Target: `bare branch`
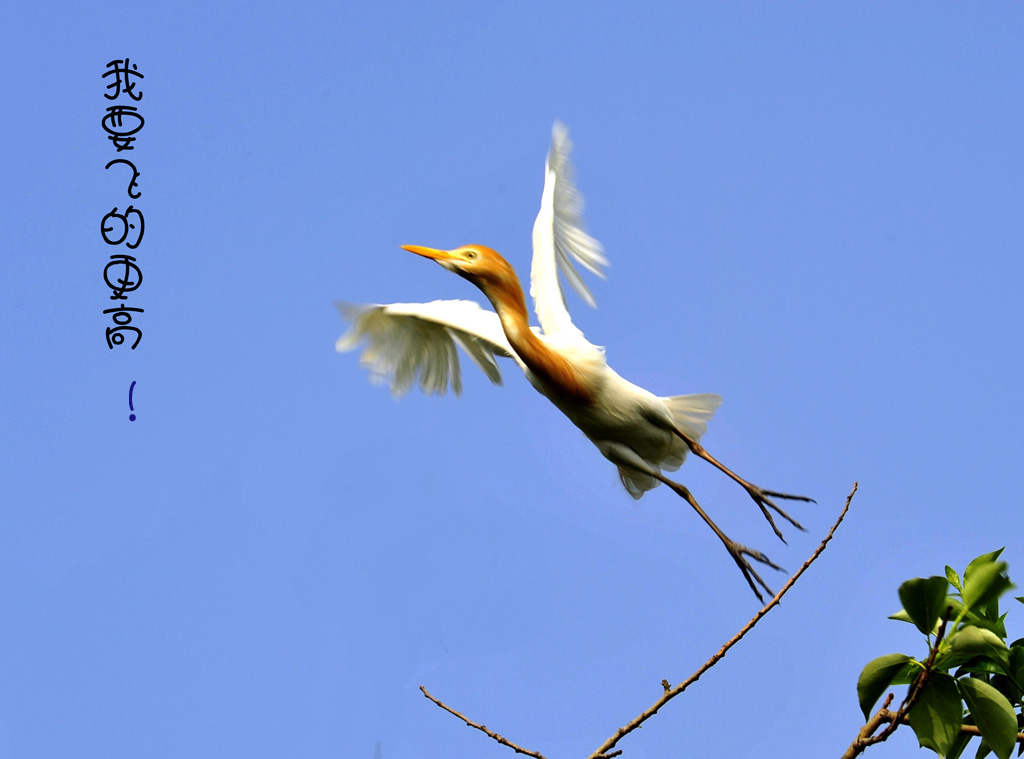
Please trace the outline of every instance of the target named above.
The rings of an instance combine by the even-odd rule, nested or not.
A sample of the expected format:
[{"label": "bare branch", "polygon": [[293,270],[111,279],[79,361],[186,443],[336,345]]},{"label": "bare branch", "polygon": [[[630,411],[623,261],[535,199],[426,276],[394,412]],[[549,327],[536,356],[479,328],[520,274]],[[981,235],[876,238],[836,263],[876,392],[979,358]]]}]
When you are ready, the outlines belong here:
[{"label": "bare branch", "polygon": [[420,689],[426,697],[440,707],[462,720],[467,725],[481,731],[499,743],[508,747],[512,748],[515,752],[539,759],[547,759],[544,755],[521,747],[505,738],[483,725],[474,722],[455,710],[443,703],[428,692],[425,687],[421,685]]},{"label": "bare branch", "polygon": [[860,730],[857,737],[840,759],[852,759],[862,753],[866,747],[881,740],[874,736],[874,732],[885,722],[883,714],[894,714],[887,709],[893,700],[893,694],[889,692],[881,708]]},{"label": "bare branch", "polygon": [[621,738],[639,727],[669,701],[695,682],[709,669],[725,656],[728,650],[741,640],[772,608],[779,604],[780,600],[812,563],[818,558],[832,538],[836,530],[845,517],[851,502],[858,488],[858,483],[854,483],[839,516],[827,535],[810,557],[779,591],[739,632],[725,644],[691,676],[677,686],[665,689],[664,693],[652,706],[622,727],[593,753],[587,759],[605,759],[616,754],[609,753]]}]

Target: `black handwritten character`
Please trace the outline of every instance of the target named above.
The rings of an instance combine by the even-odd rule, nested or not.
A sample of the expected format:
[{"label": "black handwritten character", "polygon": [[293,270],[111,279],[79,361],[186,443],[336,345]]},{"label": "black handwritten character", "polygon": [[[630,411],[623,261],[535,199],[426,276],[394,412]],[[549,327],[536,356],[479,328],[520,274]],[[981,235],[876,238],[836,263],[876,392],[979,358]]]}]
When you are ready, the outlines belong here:
[{"label": "black handwritten character", "polygon": [[114,100],[123,92],[136,101],[141,101],[143,94],[140,90],[137,97],[134,90],[138,82],[131,81],[131,77],[144,78],[144,75],[138,72],[137,64],[131,64],[127,56],[124,60],[116,59],[106,64],[106,68],[111,69],[102,74],[102,78],[114,75],[114,81],[107,85],[106,89],[116,89],[113,95],[105,93],[107,99]]},{"label": "black handwritten character", "polygon": [[[110,256],[110,261],[104,268],[104,281],[113,292],[109,299],[114,300],[127,300],[125,293],[137,290],[141,284],[143,278],[141,270],[135,262],[135,258],[126,254],[117,254]],[[110,270],[118,266],[124,266],[123,277],[111,281]]]},{"label": "black handwritten character", "polygon": [[[102,128],[107,132],[117,151],[132,150],[135,148],[130,144],[136,139],[134,135],[142,129],[145,123],[143,118],[136,107],[121,105],[107,107],[107,113],[101,121]],[[133,129],[123,129],[125,118],[136,119],[138,123]]]},{"label": "black handwritten character", "polygon": [[133,176],[128,186],[128,196],[133,199],[138,199],[141,195],[141,191],[133,195],[133,189],[137,187],[137,181],[141,173],[136,168],[132,162],[126,159],[114,159],[106,164],[105,169],[109,170],[110,167],[115,164],[125,164],[132,168]]},{"label": "black handwritten character", "polygon": [[142,313],[145,309],[121,305],[115,308],[104,310],[103,314],[112,314],[112,320],[119,326],[106,328],[106,338],[108,346],[111,350],[117,345],[122,345],[125,341],[125,337],[121,332],[130,331],[137,334],[131,347],[133,351],[140,342],[142,334],[139,328],[130,326],[132,319],[132,312]]},{"label": "black handwritten character", "polygon": [[[101,221],[101,233],[105,242],[111,245],[119,245],[127,239],[130,230],[136,229],[136,225],[128,221],[128,216],[135,214],[138,220],[138,235],[134,243],[129,242],[125,243],[127,248],[134,249],[138,247],[144,235],[145,224],[143,214],[130,204],[125,210],[124,214],[118,214],[116,205],[111,212],[105,215]],[[112,218],[120,220],[122,227],[122,232],[120,237],[115,240],[109,238],[106,233],[114,231],[114,226],[107,226],[107,221]]]}]

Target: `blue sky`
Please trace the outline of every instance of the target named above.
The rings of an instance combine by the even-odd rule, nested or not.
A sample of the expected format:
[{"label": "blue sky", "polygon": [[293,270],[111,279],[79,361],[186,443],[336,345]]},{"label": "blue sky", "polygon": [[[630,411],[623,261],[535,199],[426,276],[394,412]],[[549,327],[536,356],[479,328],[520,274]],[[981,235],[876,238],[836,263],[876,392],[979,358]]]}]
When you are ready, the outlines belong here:
[{"label": "blue sky", "polygon": [[[660,680],[682,681],[759,608],[720,544],[664,487],[633,503],[608,462],[508,365],[503,388],[464,364],[464,396],[393,398],[332,345],[343,328],[332,303],[481,298],[466,282],[398,247],[489,244],[525,273],[552,122],[569,124],[589,228],[611,258],[608,281],[591,281],[598,311],[569,296],[575,320],[621,375],[660,394],[719,392],[725,399],[703,442],[716,457],[757,483],[818,498],[793,510],[810,530],[779,544],[741,489],[698,460],[677,473],[728,533],[795,570],[823,537],[855,479],[862,488],[837,539],[776,612],[696,686],[621,744],[630,759],[679,754],[838,755],[861,726],[854,685],[862,664],[880,654],[921,649],[913,628],[884,619],[898,608],[896,585],[1005,544],[1012,577],[1024,577],[1024,516],[1020,491],[1024,211],[1024,5],[1017,3],[743,3],[441,4],[17,6],[0,30],[7,73],[5,249],[0,305],[4,339],[0,481],[0,753],[12,756],[375,757],[513,756],[423,699],[418,684],[506,736],[553,758],[584,756],[661,694]],[[106,349],[101,217],[131,201],[145,214],[138,350]],[[142,198],[127,201],[124,174],[103,168],[116,155],[101,128],[105,63],[128,55],[145,75],[136,161]],[[903,730],[872,755],[902,756],[917,745]],[[1011,638],[1024,634],[1024,608],[1010,614]]]}]

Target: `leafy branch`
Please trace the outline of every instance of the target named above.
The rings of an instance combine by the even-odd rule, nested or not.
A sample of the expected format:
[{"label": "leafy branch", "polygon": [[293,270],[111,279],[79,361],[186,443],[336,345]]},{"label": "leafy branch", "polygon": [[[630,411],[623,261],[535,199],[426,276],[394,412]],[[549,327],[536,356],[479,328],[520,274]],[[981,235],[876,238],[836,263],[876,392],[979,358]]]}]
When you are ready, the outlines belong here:
[{"label": "leafy branch", "polygon": [[[923,662],[901,653],[878,657],[865,666],[857,683],[858,699],[867,722],[842,757],[853,759],[869,746],[884,741],[900,726],[909,723],[921,745],[948,759],[958,759],[974,736],[982,738],[977,755],[979,759],[992,751],[1000,759],[1010,759],[1015,744],[1019,744],[1018,757],[1024,752],[1024,716],[1020,713],[1024,703],[1024,637],[1007,644],[1006,613],[999,613],[999,599],[1013,586],[1007,574],[1007,563],[999,560],[1002,549],[976,557],[967,567],[962,578],[948,565],[944,577],[915,578],[900,585],[899,596],[904,608],[889,618],[914,624],[925,637],[928,653]],[[893,685],[909,684],[907,695],[896,713],[888,710],[893,698],[891,692],[874,717],[870,713],[880,696]]]}]

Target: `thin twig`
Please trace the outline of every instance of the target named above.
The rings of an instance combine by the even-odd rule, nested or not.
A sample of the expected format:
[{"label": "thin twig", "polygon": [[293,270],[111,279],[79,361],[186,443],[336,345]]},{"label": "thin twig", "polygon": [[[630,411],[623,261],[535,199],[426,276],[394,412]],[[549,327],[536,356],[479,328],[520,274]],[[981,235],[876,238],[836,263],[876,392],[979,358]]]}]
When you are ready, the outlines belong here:
[{"label": "thin twig", "polygon": [[425,687],[421,685],[420,689],[426,697],[440,707],[462,720],[467,725],[483,732],[500,744],[504,745],[513,749],[516,753],[520,753],[538,759],[547,759],[544,755],[521,747],[505,738],[483,725],[474,722],[455,710],[445,704],[428,692]]},{"label": "thin twig", "polygon": [[852,759],[864,751],[865,748],[876,741],[873,737],[874,732],[885,722],[883,714],[890,713],[888,709],[893,699],[893,694],[890,692],[887,696],[881,708],[860,730],[857,737],[840,759]]},{"label": "thin twig", "polygon": [[652,706],[622,727],[593,753],[587,759],[608,759],[611,755],[610,750],[626,735],[639,727],[669,701],[695,682],[709,669],[725,656],[728,650],[741,640],[772,608],[779,604],[780,600],[812,563],[818,558],[832,538],[836,530],[845,517],[851,502],[858,488],[858,483],[854,483],[839,516],[827,535],[810,557],[779,591],[739,632],[725,644],[691,676],[675,687],[666,689],[660,698],[656,700]]}]

